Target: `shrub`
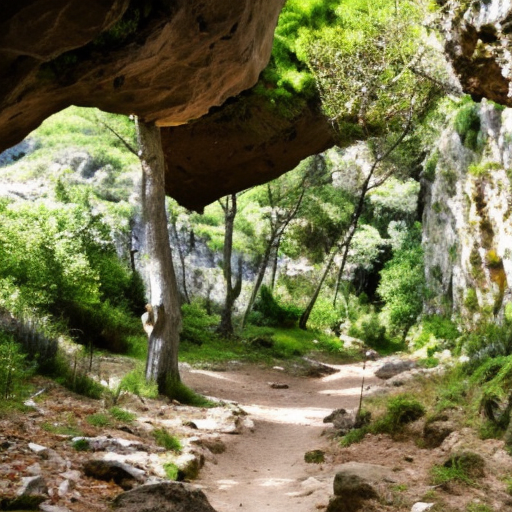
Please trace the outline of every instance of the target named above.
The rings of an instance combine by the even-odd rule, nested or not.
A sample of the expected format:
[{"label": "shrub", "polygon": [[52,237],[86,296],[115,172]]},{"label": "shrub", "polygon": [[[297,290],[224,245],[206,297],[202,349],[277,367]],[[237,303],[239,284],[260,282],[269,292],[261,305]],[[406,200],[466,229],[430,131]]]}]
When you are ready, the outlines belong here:
[{"label": "shrub", "polygon": [[387,331],[386,326],[381,323],[378,313],[372,312],[361,317],[356,323],[352,324],[349,330],[349,335],[361,339],[369,346],[378,350],[387,348],[390,341],[386,331]]},{"label": "shrub", "polygon": [[22,385],[28,374],[25,361],[26,357],[20,350],[20,345],[14,341],[12,337],[4,333],[0,332],[0,396],[5,400],[14,398],[18,396],[22,390]]},{"label": "shrub", "polygon": [[142,365],[135,370],[126,374],[121,381],[120,386],[121,389],[140,397],[155,398],[158,396],[158,389],[156,383],[146,381],[144,369]]},{"label": "shrub", "polygon": [[399,395],[390,399],[387,405],[387,411],[386,418],[395,429],[406,424],[417,420],[425,414],[425,408],[416,398],[406,395]]},{"label": "shrub", "polygon": [[293,306],[283,306],[274,298],[269,287],[265,285],[261,285],[260,294],[258,299],[255,303],[254,310],[261,315],[251,317],[250,320],[257,325],[281,327],[293,327],[300,316],[300,310]]},{"label": "shrub", "polygon": [[206,343],[216,336],[213,329],[219,324],[219,317],[216,315],[208,315],[206,311],[199,301],[195,300],[190,304],[183,304],[181,308],[182,314],[182,329],[180,339],[183,342],[187,342],[199,345]]},{"label": "shrub", "polygon": [[471,101],[467,101],[462,104],[457,113],[454,122],[455,131],[459,134],[462,144],[468,148],[474,151],[478,149],[480,144],[479,137],[481,124],[478,106]]}]

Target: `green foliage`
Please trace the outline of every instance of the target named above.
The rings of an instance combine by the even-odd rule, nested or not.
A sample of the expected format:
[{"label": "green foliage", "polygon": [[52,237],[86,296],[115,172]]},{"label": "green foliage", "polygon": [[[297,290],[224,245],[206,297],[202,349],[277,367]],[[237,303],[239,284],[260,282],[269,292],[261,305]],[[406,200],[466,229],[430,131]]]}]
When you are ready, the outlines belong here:
[{"label": "green foliage", "polygon": [[257,325],[281,327],[292,327],[297,321],[300,315],[300,310],[293,306],[286,306],[282,305],[273,297],[272,292],[268,286],[262,285],[260,289],[260,295],[254,305],[254,311],[249,318],[249,321]]},{"label": "green foliage", "polygon": [[23,383],[29,374],[26,362],[26,357],[21,351],[20,345],[13,340],[12,336],[0,331],[0,396],[3,400],[16,399],[23,391]]},{"label": "green foliage", "polygon": [[434,465],[431,470],[431,479],[433,485],[445,485],[452,482],[459,482],[470,486],[474,485],[474,481],[469,477],[465,469],[460,467],[456,465],[449,467],[438,465]]},{"label": "green foliage", "polygon": [[220,320],[218,315],[208,315],[200,300],[195,300],[188,304],[183,304],[181,308],[182,314],[182,329],[180,337],[180,342],[189,343],[200,345],[210,342],[216,335],[214,331]]},{"label": "green foliage", "polygon": [[364,341],[366,345],[370,346],[381,353],[388,353],[403,349],[402,344],[390,338],[387,332],[387,328],[382,319],[380,314],[376,312],[372,308],[368,313],[360,315],[355,322],[351,324],[348,334]]},{"label": "green foliage", "polygon": [[57,423],[45,422],[41,424],[41,428],[46,431],[60,435],[70,436],[74,437],[83,436],[83,432],[75,426],[71,425],[64,425]]},{"label": "green foliage", "polygon": [[391,435],[397,434],[401,432],[406,424],[417,420],[425,414],[425,408],[417,399],[410,395],[406,394],[401,394],[390,398],[386,405],[386,413],[382,416],[369,424],[357,429],[352,430],[342,438],[341,445],[345,447],[361,441],[367,433],[377,434],[384,433]]},{"label": "green foliage", "polygon": [[109,409],[109,414],[116,420],[125,423],[131,423],[136,419],[137,415],[131,412],[121,408],[115,406]]},{"label": "green foliage", "polygon": [[191,389],[181,382],[175,382],[168,387],[168,391],[167,396],[169,396],[176,400],[182,404],[188,405],[196,407],[214,407],[218,405],[205,397],[197,393]]},{"label": "green foliage", "polygon": [[492,171],[500,169],[504,167],[498,162],[487,162],[483,164],[479,164],[473,163],[468,168],[468,173],[478,178],[482,178],[487,176],[492,173]]},{"label": "green foliage", "polygon": [[91,207],[86,204],[69,204],[64,208],[50,206],[41,201],[34,203],[0,203],[0,211],[3,221],[0,227],[0,306],[19,315],[30,309],[32,316],[52,315],[56,319],[65,320],[69,328],[74,330],[77,338],[120,350],[125,349],[125,337],[140,328],[131,313],[144,305],[141,287],[134,285],[141,277],[134,277],[127,267],[118,260],[110,229],[101,216],[92,212]]},{"label": "green foliage", "polygon": [[134,394],[134,395],[147,398],[156,398],[158,395],[158,391],[156,383],[146,381],[144,369],[141,365],[137,369],[126,374],[121,381],[120,385],[121,389]]},{"label": "green foliage", "polygon": [[435,150],[431,155],[426,162],[424,166],[424,170],[422,176],[427,180],[431,182],[435,181],[436,170],[439,159],[440,154],[438,150]]},{"label": "green foliage", "polygon": [[389,323],[391,328],[405,335],[421,312],[423,305],[423,299],[425,295],[425,280],[423,266],[423,253],[421,245],[421,234],[420,227],[416,226],[410,233],[408,239],[400,249],[396,250],[392,258],[385,266],[381,273],[381,280],[377,289],[385,304],[383,310],[389,317]]},{"label": "green foliage", "polygon": [[332,331],[337,329],[343,316],[343,312],[340,306],[334,307],[331,300],[323,296],[318,298],[312,311],[308,323],[308,327],[313,329],[322,330],[328,329]]},{"label": "green foliage", "polygon": [[456,324],[449,317],[438,315],[428,315],[421,318],[421,329],[418,336],[413,339],[414,346],[419,349],[429,343],[436,343],[441,342],[445,346],[452,346],[457,339],[461,334]]},{"label": "green foliage", "polygon": [[77,451],[89,451],[90,447],[88,441],[85,439],[76,439],[72,444],[73,448]]},{"label": "green foliage", "polygon": [[167,478],[172,481],[176,481],[178,480],[180,471],[177,465],[173,463],[169,462],[163,465],[164,470]]},{"label": "green foliage", "polygon": [[167,450],[172,451],[179,453],[182,449],[182,445],[180,441],[177,437],[170,434],[167,430],[162,428],[152,430],[152,436],[155,438],[155,442]]},{"label": "green foliage", "polygon": [[473,151],[477,151],[481,145],[481,142],[479,138],[481,124],[478,106],[470,100],[468,99],[462,102],[454,120],[454,127],[461,139],[462,144]]},{"label": "green foliage", "polygon": [[111,426],[111,420],[107,414],[105,413],[96,413],[86,417],[86,421],[91,425],[97,427],[101,427],[99,428]]}]

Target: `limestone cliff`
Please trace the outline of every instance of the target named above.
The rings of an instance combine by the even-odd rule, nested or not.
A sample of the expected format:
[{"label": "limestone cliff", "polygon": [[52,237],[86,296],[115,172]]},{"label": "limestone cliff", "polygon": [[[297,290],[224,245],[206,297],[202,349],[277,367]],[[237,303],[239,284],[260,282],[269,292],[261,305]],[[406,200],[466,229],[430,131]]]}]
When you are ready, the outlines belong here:
[{"label": "limestone cliff", "polygon": [[485,97],[506,106],[512,106],[512,3],[508,0],[437,0],[443,7],[443,23],[446,42],[445,47],[447,56],[451,62],[465,92],[469,93],[477,101]]},{"label": "limestone cliff", "polygon": [[425,194],[425,207],[423,220],[425,257],[427,281],[433,294],[428,306],[428,311],[460,314],[467,319],[475,321],[484,316],[501,316],[506,306],[512,299],[510,287],[512,283],[512,198],[511,178],[512,156],[512,110],[499,108],[484,100],[481,104],[465,103],[453,114],[454,118],[439,140],[439,145],[426,162],[422,181]]}]

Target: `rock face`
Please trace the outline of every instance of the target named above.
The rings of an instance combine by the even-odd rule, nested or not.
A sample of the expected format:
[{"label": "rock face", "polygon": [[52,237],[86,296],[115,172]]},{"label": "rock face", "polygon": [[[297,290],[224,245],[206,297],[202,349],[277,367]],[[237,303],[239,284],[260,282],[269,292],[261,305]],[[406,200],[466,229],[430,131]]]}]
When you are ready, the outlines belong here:
[{"label": "rock face", "polygon": [[[509,143],[512,138],[512,111],[508,109],[503,110],[484,101],[479,105],[465,105],[467,117],[470,108],[474,122],[475,148],[468,147],[467,133],[464,137],[453,128],[453,122],[440,137],[437,150],[426,164],[423,176],[425,206],[423,220],[423,241],[425,252],[426,274],[429,287],[435,294],[428,307],[430,313],[460,313],[469,321],[476,321],[484,315],[502,317],[512,298],[509,285],[512,281],[512,228],[511,175],[507,170],[512,166],[512,153]],[[455,112],[455,122],[461,114]]]},{"label": "rock face", "polygon": [[475,100],[479,100],[485,97],[504,105],[512,106],[511,82],[512,76],[512,55],[510,50],[512,41],[512,4],[499,0],[483,0],[470,2],[459,0],[450,0],[446,2],[438,2],[444,4],[447,14],[444,27],[446,40],[445,50],[459,78],[464,91],[472,95]]},{"label": "rock face", "polygon": [[121,494],[114,501],[113,508],[122,510],[124,512],[215,512],[202,491],[189,485],[175,482],[166,482],[168,483],[153,484],[141,486],[133,490]]},{"label": "rock face", "polygon": [[180,124],[205,114],[212,106],[223,104],[226,99],[253,85],[269,60],[276,21],[285,0],[213,0],[205,3],[197,0],[153,1],[119,0],[82,2],[78,0],[25,0],[4,5],[0,24],[0,151],[18,142],[50,115],[72,104],[97,107],[107,111],[128,114],[136,114],[146,121],[165,126]]},{"label": "rock face", "polygon": [[170,179],[166,179],[166,193],[189,209],[201,211],[203,207],[219,197],[267,182],[294,168],[304,158],[321,152],[334,145],[334,135],[330,125],[317,105],[305,104],[295,115],[286,116],[267,99],[252,93],[242,96],[213,113],[187,125],[162,129],[162,141]]}]

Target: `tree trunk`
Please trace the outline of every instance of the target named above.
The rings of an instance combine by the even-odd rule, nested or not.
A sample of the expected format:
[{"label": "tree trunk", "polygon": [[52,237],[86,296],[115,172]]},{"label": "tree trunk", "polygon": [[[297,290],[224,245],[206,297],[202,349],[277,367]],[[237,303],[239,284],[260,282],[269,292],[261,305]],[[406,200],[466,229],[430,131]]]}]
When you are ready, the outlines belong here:
[{"label": "tree trunk", "polygon": [[253,289],[244,314],[241,327],[244,328],[247,322],[249,315],[256,300],[257,295],[264,278],[274,243],[275,234],[271,232],[271,237],[269,242],[266,248],[261,262]]},{"label": "tree trunk", "polygon": [[148,345],[148,357],[146,367],[146,379],[156,381],[160,393],[171,397],[176,384],[180,382],[178,363],[179,334],[181,327],[181,316],[178,291],[169,241],[165,203],[164,172],[164,161],[161,144],[160,132],[158,127],[139,121],[137,125],[142,171],[142,206],[145,229],[146,249],[149,260],[150,286],[150,305],[148,305],[147,321],[149,338]]},{"label": "tree trunk", "polygon": [[299,322],[299,328],[306,330],[307,328],[307,324],[309,317],[319,295],[324,282],[333,263],[335,257],[338,252],[338,248],[336,245],[332,250],[327,263],[320,280],[311,299],[302,315],[301,316]]},{"label": "tree trunk", "polygon": [[238,259],[238,272],[235,285],[233,287],[232,278],[232,267],[231,263],[232,253],[234,222],[237,211],[237,201],[236,194],[226,197],[226,204],[221,204],[225,214],[225,231],[223,257],[223,272],[226,285],[226,291],[224,307],[221,316],[221,321],[217,331],[224,336],[229,337],[233,336],[232,313],[234,304],[241,292],[242,282],[242,258]]},{"label": "tree trunk", "polygon": [[273,257],[272,265],[271,284],[271,290],[274,291],[275,285],[276,276],[277,272],[278,258],[279,249],[281,241],[281,237],[279,237],[276,242]]}]

